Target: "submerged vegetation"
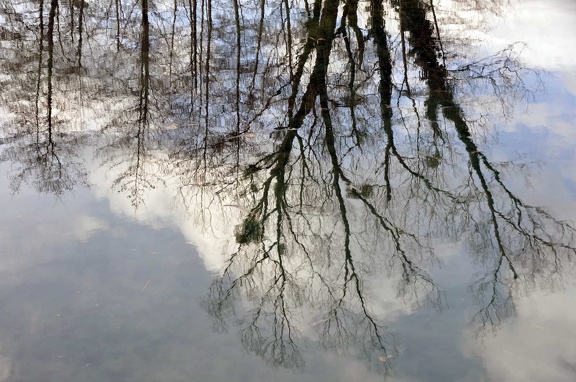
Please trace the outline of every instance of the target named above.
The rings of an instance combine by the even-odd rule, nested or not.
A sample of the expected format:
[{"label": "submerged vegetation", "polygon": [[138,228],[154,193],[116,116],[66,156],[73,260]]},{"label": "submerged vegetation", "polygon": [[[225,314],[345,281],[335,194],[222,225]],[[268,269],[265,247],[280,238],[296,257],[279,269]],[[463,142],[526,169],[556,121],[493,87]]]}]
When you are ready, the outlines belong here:
[{"label": "submerged vegetation", "polygon": [[250,215],[240,225],[236,227],[236,240],[238,244],[243,244],[256,243],[260,242],[263,238],[263,228],[261,224],[254,216]]}]

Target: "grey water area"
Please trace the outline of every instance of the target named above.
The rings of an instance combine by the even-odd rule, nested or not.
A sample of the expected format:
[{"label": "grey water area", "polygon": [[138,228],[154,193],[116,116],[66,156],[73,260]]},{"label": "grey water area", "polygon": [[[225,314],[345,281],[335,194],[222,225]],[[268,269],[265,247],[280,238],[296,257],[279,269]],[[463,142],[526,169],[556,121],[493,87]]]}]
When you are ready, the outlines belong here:
[{"label": "grey water area", "polygon": [[360,1],[346,6],[334,0],[317,1],[318,15],[309,2],[211,2],[213,9],[189,2],[142,1],[102,4],[95,2],[0,2],[0,382],[93,381],[396,381],[401,382],[456,381],[576,381],[576,85],[576,5],[569,0],[492,2],[484,8],[465,0]]}]

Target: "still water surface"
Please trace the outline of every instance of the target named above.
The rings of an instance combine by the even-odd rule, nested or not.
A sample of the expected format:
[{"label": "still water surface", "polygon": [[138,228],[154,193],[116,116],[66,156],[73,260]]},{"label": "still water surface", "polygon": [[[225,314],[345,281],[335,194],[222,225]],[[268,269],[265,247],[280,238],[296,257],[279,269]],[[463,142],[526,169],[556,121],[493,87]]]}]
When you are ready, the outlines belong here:
[{"label": "still water surface", "polygon": [[0,381],[564,381],[576,381],[576,130],[576,5],[571,0],[535,1],[406,0],[343,2],[336,1],[112,1],[108,3],[0,1],[0,171]]}]

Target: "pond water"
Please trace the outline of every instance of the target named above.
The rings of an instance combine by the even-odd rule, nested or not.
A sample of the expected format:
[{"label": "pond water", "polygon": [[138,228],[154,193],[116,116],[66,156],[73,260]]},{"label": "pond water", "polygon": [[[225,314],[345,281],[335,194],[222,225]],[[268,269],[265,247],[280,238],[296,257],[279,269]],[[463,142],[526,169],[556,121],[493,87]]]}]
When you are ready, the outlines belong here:
[{"label": "pond water", "polygon": [[157,0],[53,1],[0,1],[0,382],[78,381],[576,381],[576,44],[576,4],[571,0],[385,0],[381,1]]}]

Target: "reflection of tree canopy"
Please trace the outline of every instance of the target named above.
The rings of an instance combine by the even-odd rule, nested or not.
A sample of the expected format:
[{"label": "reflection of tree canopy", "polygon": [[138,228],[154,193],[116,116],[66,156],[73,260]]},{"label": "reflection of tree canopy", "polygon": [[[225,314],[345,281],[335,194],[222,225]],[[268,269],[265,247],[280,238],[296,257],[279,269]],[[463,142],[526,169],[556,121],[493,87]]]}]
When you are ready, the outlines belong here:
[{"label": "reflection of tree canopy", "polygon": [[[572,226],[523,201],[509,185],[524,166],[492,161],[482,144],[491,127],[483,106],[496,104],[505,113],[511,100],[526,97],[530,72],[519,65],[516,45],[487,58],[465,57],[463,41],[443,38],[442,20],[447,19],[431,0],[356,1],[318,0],[311,2],[235,1],[230,5],[214,1],[113,1],[96,3],[55,1],[23,2],[20,8],[3,1],[3,69],[10,74],[1,81],[12,90],[2,96],[3,103],[14,115],[18,130],[3,133],[8,144],[2,159],[22,163],[22,180],[45,158],[56,158],[58,169],[66,168],[54,148],[73,151],[74,113],[91,113],[95,118],[86,128],[96,129],[106,138],[96,151],[107,168],[120,170],[112,186],[129,193],[135,207],[145,201],[144,190],[167,180],[177,184],[181,202],[202,205],[201,220],[209,220],[216,209],[235,208],[239,217],[235,231],[236,247],[202,304],[222,328],[236,316],[244,346],[274,365],[297,367],[303,364],[302,346],[310,339],[329,350],[349,350],[385,372],[396,351],[383,319],[371,307],[370,277],[381,272],[407,303],[441,305],[442,293],[427,271],[438,261],[434,253],[434,239],[466,240],[476,258],[487,270],[471,285],[482,305],[476,317],[482,325],[494,325],[513,312],[513,288],[529,286],[537,276],[555,283],[574,252]],[[479,7],[479,2],[463,1],[462,6]]]}]

